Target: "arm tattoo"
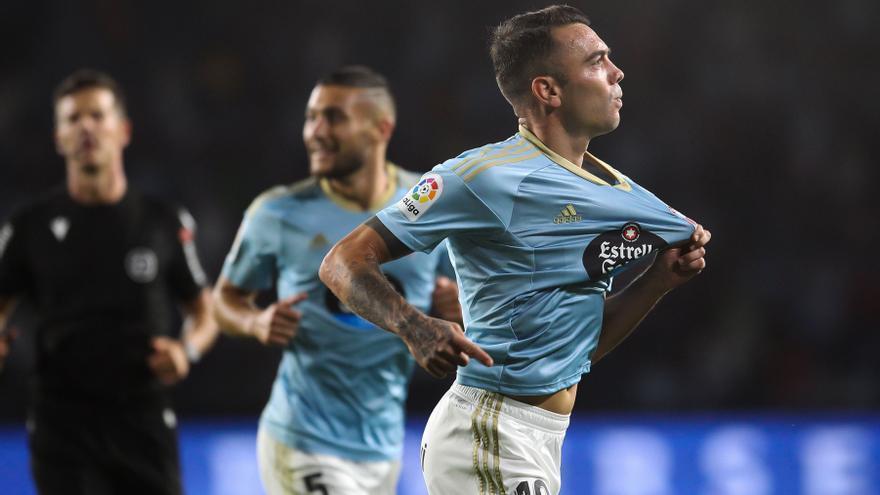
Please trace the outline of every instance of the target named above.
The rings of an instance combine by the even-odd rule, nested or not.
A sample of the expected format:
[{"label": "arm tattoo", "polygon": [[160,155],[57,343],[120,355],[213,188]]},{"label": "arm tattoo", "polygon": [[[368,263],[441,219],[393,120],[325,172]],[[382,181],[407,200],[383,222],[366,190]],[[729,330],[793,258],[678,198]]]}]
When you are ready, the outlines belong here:
[{"label": "arm tattoo", "polygon": [[375,216],[373,216],[365,222],[365,225],[369,227],[377,233],[382,238],[386,245],[392,259],[397,259],[413,252],[402,242]]},{"label": "arm tattoo", "polygon": [[356,261],[349,266],[347,296],[344,302],[351,310],[375,324],[396,333],[401,334],[414,323],[419,320],[418,311],[407,303],[382,273],[375,259],[371,256],[366,259]]},{"label": "arm tattoo", "polygon": [[[409,304],[397,291],[380,270],[378,246],[359,246],[357,255],[347,255],[338,253],[336,257],[329,255],[321,269],[321,278],[352,311],[376,325],[398,335],[414,349],[423,350],[435,339],[436,329],[430,327],[431,319]],[[392,257],[405,255],[411,251],[401,242],[374,216],[364,224],[382,237]],[[346,247],[341,247],[342,252],[346,252]]]}]

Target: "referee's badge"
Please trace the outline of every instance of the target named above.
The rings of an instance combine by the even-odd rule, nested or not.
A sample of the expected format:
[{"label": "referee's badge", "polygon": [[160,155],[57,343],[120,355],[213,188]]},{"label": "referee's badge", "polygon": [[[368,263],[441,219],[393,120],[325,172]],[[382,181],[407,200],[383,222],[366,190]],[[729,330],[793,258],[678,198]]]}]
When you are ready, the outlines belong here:
[{"label": "referee's badge", "polygon": [[151,249],[144,247],[136,247],[129,251],[125,258],[125,266],[126,272],[130,279],[137,283],[147,283],[151,282],[156,278],[158,271],[158,258],[155,252]]},{"label": "referee's badge", "polygon": [[442,177],[435,173],[430,172],[423,175],[419,182],[398,202],[397,207],[403,214],[407,218],[411,221],[416,221],[424,212],[428,210],[441,195],[443,188],[443,184]]},{"label": "referee's badge", "polygon": [[2,258],[9,242],[12,238],[14,231],[13,227],[11,223],[5,223],[0,230],[0,258]]}]

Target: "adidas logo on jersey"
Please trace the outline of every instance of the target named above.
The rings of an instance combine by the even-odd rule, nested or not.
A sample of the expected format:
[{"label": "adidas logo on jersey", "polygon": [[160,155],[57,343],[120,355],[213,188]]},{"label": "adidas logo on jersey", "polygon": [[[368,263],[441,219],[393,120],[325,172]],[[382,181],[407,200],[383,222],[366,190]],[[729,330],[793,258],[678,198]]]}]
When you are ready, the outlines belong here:
[{"label": "adidas logo on jersey", "polygon": [[553,220],[555,224],[559,224],[574,223],[582,221],[582,216],[578,214],[573,205],[569,203],[561,210],[559,215],[556,216]]},{"label": "adidas logo on jersey", "polygon": [[309,249],[319,249],[323,248],[329,244],[328,240],[322,233],[318,233],[311,241],[309,245]]}]

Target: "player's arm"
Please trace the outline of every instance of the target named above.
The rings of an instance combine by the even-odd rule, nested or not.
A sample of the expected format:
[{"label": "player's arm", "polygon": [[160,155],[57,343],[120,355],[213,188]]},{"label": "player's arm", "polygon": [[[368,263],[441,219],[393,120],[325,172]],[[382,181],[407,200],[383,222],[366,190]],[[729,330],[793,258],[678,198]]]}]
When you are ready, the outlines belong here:
[{"label": "player's arm", "polygon": [[458,287],[454,279],[454,271],[449,256],[448,249],[445,243],[441,243],[435,250],[437,257],[436,278],[432,297],[431,310],[430,315],[456,323],[463,327],[462,309],[458,297]]},{"label": "player's arm", "polygon": [[148,365],[160,382],[166,385],[172,385],[182,380],[188,375],[191,365],[198,361],[213,345],[219,333],[218,327],[212,315],[213,302],[211,292],[206,288],[202,288],[192,300],[182,302],[182,309],[184,321],[180,339],[162,336],[154,337],[152,341],[152,352],[148,358]]},{"label": "player's arm", "polygon": [[17,303],[17,299],[9,296],[0,296],[0,372],[4,367],[5,361],[10,351],[12,342],[17,335],[15,330],[6,326]]},{"label": "player's arm", "polygon": [[685,246],[668,249],[659,254],[649,269],[631,284],[619,293],[609,298],[605,303],[602,330],[597,347],[592,357],[592,362],[596,363],[628,337],[665,294],[690,280],[706,267],[705,246],[711,238],[711,233],[698,225],[691,238],[690,243]]},{"label": "player's arm", "polygon": [[219,328],[216,321],[213,317],[213,309],[214,303],[212,295],[209,289],[203,288],[196,298],[183,304],[183,312],[185,316],[184,324],[181,334],[183,343],[191,362],[195,362],[213,346],[219,334]]},{"label": "player's arm", "polygon": [[30,286],[30,274],[26,269],[28,248],[23,236],[19,234],[20,230],[15,215],[0,226],[0,371],[2,371],[13,341],[17,336],[17,329],[9,327],[9,321],[17,305],[19,298],[30,292],[26,288]]},{"label": "player's arm", "polygon": [[463,320],[460,303],[458,297],[458,286],[451,278],[439,274],[436,280],[434,290],[432,296],[431,315],[457,324],[463,327]]},{"label": "player's arm", "polygon": [[228,335],[254,338],[264,344],[272,344],[284,346],[296,335],[302,313],[292,306],[306,298],[303,292],[278,301],[265,308],[259,308],[255,303],[256,291],[249,291],[236,286],[226,276],[221,276],[214,289],[215,299],[214,315],[223,331]]},{"label": "player's arm", "polygon": [[461,366],[467,365],[470,357],[474,357],[487,366],[492,366],[492,361],[489,355],[466,337],[458,324],[427,316],[408,303],[394,288],[381,272],[380,265],[410,252],[375,216],[357,228],[333,247],[324,259],[319,272],[320,278],[345,305],[365,319],[401,337],[420,366],[436,377],[441,377]]},{"label": "player's arm", "polygon": [[184,379],[189,373],[190,365],[195,363],[212,347],[218,336],[219,330],[213,315],[213,297],[207,286],[207,279],[199,261],[195,241],[196,222],[184,208],[177,208],[175,222],[170,225],[175,235],[168,237],[174,248],[174,255],[170,261],[168,282],[170,291],[180,303],[183,322],[179,339],[163,336],[154,337],[151,343],[153,352],[147,357],[147,364],[159,381],[166,385],[172,385]]}]

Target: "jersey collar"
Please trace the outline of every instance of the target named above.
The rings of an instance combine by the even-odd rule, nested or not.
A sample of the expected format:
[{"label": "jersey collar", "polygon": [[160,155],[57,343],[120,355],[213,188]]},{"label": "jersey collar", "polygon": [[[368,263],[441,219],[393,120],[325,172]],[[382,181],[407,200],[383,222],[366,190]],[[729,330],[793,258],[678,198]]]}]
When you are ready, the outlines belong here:
[{"label": "jersey collar", "polygon": [[387,184],[386,189],[380,197],[365,210],[359,203],[350,200],[335,192],[330,185],[327,179],[320,179],[319,183],[322,190],[333,202],[344,209],[357,212],[372,211],[377,211],[384,207],[387,202],[394,196],[398,186],[397,167],[393,162],[386,162]]},{"label": "jersey collar", "polygon": [[587,151],[584,152],[584,159],[589,160],[599,167],[604,169],[616,179],[618,183],[613,186],[599,177],[578,166],[552,150],[548,147],[524,125],[520,124],[518,132],[522,137],[541,150],[550,160],[571,172],[589,181],[599,185],[614,187],[626,191],[631,191],[631,186],[624,176],[610,165],[599,159]]}]

